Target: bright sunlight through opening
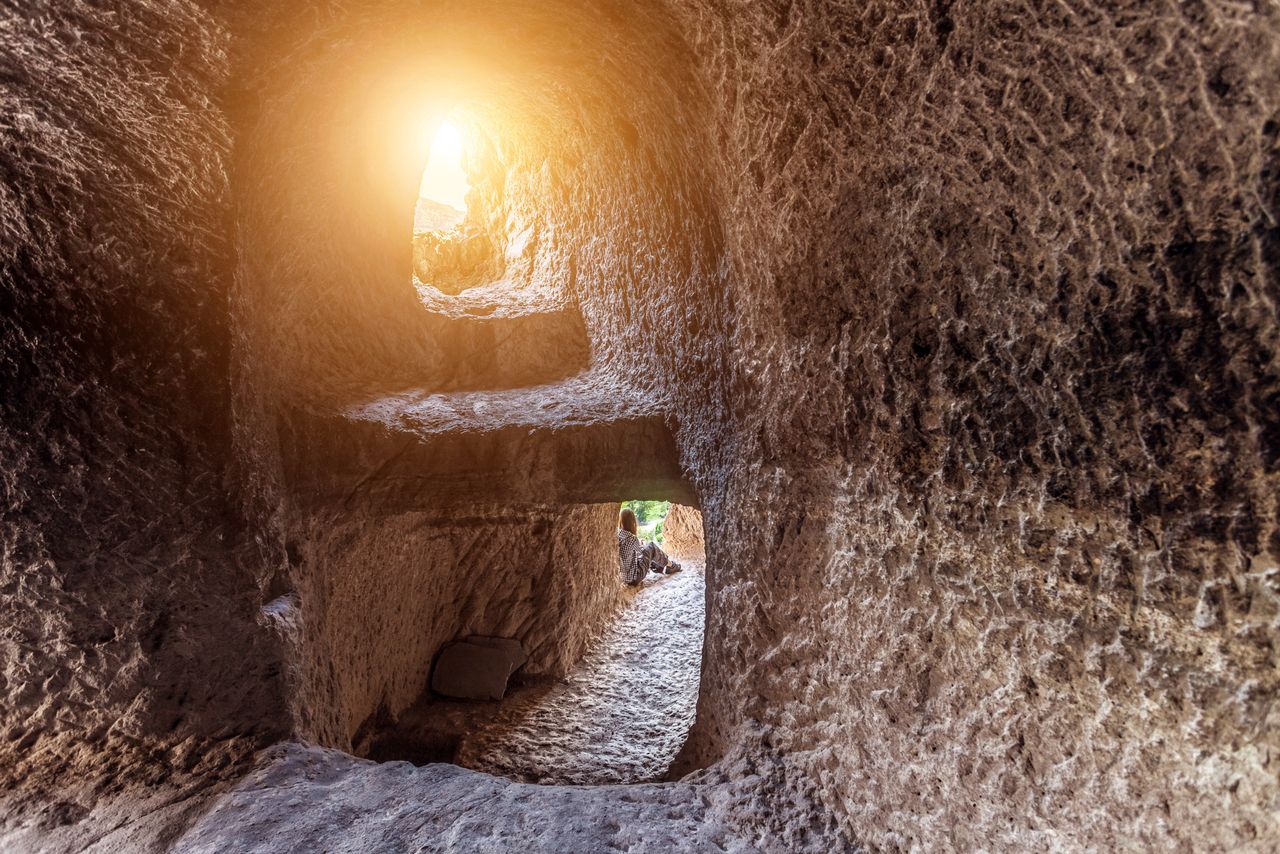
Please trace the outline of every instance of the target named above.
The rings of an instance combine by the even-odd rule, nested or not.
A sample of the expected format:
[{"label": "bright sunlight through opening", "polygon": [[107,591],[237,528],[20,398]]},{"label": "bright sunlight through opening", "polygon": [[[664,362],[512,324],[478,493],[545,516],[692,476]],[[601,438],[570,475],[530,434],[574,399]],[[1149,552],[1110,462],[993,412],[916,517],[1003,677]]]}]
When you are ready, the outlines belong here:
[{"label": "bright sunlight through opening", "polygon": [[[450,219],[450,211],[441,210],[437,205],[451,209],[456,218],[445,227],[450,227],[460,220],[466,209],[465,195],[470,187],[462,164],[463,140],[461,132],[452,122],[444,121],[439,126],[432,141],[420,186],[419,221],[416,227],[426,230],[437,230],[441,223]],[[427,222],[421,222],[425,215]]]}]

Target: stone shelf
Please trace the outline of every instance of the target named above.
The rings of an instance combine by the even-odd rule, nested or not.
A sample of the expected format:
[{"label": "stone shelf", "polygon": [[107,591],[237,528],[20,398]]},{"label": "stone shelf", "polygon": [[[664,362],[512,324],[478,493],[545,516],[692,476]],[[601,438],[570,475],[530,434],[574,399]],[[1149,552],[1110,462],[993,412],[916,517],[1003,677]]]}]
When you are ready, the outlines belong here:
[{"label": "stone shelf", "polygon": [[646,494],[694,504],[696,499],[681,473],[673,434],[659,407],[617,379],[597,372],[585,372],[561,382],[499,391],[436,393],[414,390],[371,396],[334,413],[295,411],[283,435],[290,482],[302,503],[365,503],[387,513],[469,503],[595,503]]}]

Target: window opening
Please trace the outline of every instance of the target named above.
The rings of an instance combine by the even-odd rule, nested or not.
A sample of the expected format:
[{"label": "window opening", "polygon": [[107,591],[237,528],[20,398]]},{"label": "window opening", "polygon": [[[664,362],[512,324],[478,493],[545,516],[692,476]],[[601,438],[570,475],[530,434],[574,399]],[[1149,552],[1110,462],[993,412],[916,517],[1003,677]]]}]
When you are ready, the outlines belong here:
[{"label": "window opening", "polygon": [[467,208],[466,197],[470,187],[464,165],[464,141],[461,131],[453,122],[446,120],[439,125],[433,138],[420,185],[414,221],[414,231],[438,232],[452,230],[464,220]]}]

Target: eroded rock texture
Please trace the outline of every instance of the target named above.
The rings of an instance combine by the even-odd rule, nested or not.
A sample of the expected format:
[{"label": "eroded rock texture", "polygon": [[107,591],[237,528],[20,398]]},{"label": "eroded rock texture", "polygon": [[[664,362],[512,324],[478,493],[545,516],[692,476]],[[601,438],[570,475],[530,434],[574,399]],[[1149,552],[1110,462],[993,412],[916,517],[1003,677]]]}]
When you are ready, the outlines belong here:
[{"label": "eroded rock texture", "polygon": [[[0,10],[0,155],[4,177],[0,200],[0,626],[0,786],[8,803],[0,847],[48,846],[73,850],[155,810],[169,822],[234,769],[247,750],[286,734],[277,645],[257,620],[265,557],[226,477],[231,457],[230,326],[226,309],[234,271],[228,169],[233,130],[211,94],[227,84],[230,34],[220,20],[196,3],[128,3],[106,10],[80,2]],[[77,825],[94,808],[116,812],[99,828]]]},{"label": "eroded rock texture", "polygon": [[[0,437],[4,522],[0,570],[0,843],[15,849],[257,849],[428,844],[447,850],[525,840],[595,849],[841,850],[853,839],[887,849],[1275,848],[1278,584],[1277,171],[1280,17],[1274,5],[763,2],[585,0],[331,3],[65,2],[0,10]],[[611,518],[618,499],[666,498],[700,508],[707,555],[707,621],[697,719],[680,761],[694,779],[622,790],[527,789],[458,772],[345,758],[421,697],[438,647],[471,632],[520,637],[538,673],[560,675],[582,656],[618,605]],[[425,150],[422,119],[462,103],[478,150],[476,227],[492,241],[502,278],[453,293],[413,278],[412,219]],[[462,808],[476,794],[512,808],[483,828]],[[320,743],[276,747],[245,777],[254,749],[292,737]]]},{"label": "eroded rock texture", "polygon": [[662,549],[670,554],[700,559],[705,555],[705,534],[701,515],[699,511],[685,505],[673,504],[664,522]]},{"label": "eroded rock texture", "polygon": [[614,533],[617,508],[611,504],[571,508],[554,515],[500,508],[465,518],[412,513],[354,525],[323,518],[301,535],[294,591],[286,600],[290,613],[277,621],[288,640],[298,681],[292,694],[300,733],[321,743],[360,751],[379,726],[391,721],[424,693],[434,657],[447,642],[475,634],[519,639],[529,657],[522,671],[528,675],[561,676],[579,659],[621,600]]},{"label": "eroded rock texture", "polygon": [[768,721],[787,751],[803,754],[835,806],[865,838],[886,845],[993,847],[1274,844],[1277,573],[1276,482],[1277,38],[1275,13],[1219,4],[1027,7],[985,3],[903,8],[893,4],[688,19],[715,86],[723,155],[738,166],[724,211],[738,312],[736,376],[751,390],[733,434],[740,440],[722,502],[704,501],[710,531],[745,546],[713,565],[707,648],[738,652],[708,656],[698,725],[709,746],[727,742],[737,720]]}]

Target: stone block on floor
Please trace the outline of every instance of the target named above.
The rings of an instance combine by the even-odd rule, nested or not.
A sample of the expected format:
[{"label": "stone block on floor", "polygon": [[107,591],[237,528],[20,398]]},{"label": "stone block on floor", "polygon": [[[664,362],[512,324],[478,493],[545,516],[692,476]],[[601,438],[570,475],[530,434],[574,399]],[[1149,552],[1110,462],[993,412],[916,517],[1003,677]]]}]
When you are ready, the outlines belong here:
[{"label": "stone block on floor", "polygon": [[449,644],[441,652],[432,674],[431,687],[437,693],[454,698],[484,700],[500,700],[504,696],[509,677],[513,669],[511,651],[467,642]]},{"label": "stone block on floor", "polygon": [[504,651],[508,656],[511,662],[511,674],[528,661],[528,656],[525,652],[522,644],[519,640],[512,638],[497,637],[473,635],[466,638],[467,643]]}]

